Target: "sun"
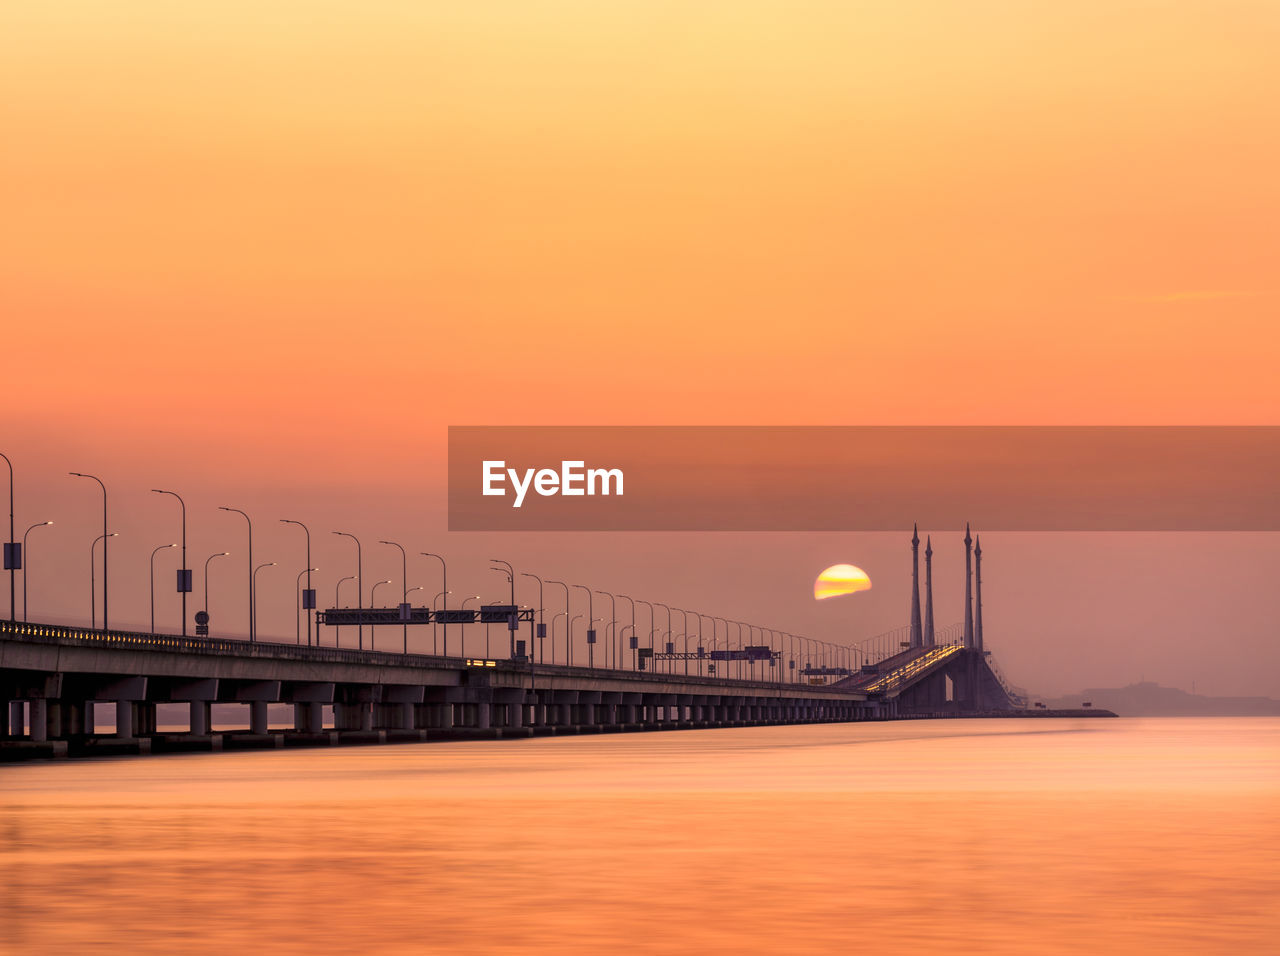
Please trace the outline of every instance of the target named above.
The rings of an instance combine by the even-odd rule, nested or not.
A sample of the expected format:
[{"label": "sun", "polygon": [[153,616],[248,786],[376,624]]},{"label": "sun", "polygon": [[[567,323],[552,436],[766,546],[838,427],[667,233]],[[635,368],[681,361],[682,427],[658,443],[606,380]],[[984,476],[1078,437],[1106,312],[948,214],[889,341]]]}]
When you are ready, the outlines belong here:
[{"label": "sun", "polygon": [[861,568],[848,564],[838,564],[827,568],[819,574],[814,584],[814,599],[821,600],[871,589],[872,584],[869,577]]}]

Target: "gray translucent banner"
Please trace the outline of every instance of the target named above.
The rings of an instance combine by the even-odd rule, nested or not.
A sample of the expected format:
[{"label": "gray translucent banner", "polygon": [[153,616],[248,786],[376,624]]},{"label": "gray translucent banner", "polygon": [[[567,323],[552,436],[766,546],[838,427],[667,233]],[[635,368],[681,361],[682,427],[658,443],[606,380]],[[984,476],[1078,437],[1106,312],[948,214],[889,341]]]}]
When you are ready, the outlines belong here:
[{"label": "gray translucent banner", "polygon": [[962,528],[966,522],[990,531],[1280,531],[1280,426],[1077,427],[680,426],[456,426],[449,429],[449,525],[451,530],[848,531],[902,530],[917,522],[934,530]]}]

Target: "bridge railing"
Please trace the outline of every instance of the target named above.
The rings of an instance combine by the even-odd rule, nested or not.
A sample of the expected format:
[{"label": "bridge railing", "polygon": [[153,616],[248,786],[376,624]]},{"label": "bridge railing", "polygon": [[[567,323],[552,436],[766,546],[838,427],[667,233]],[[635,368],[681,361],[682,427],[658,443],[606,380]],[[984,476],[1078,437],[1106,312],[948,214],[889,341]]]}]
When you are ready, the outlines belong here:
[{"label": "bridge railing", "polygon": [[[323,663],[442,668],[463,670],[480,666],[513,669],[538,677],[624,677],[628,679],[657,680],[680,684],[722,684],[749,690],[791,688],[802,686],[807,690],[819,690],[808,685],[759,679],[661,673],[653,671],[618,670],[559,664],[546,664],[479,658],[474,655],[459,657],[328,647],[290,643],[158,634],[115,630],[100,630],[61,625],[0,621],[0,638],[11,637],[34,643],[64,644],[201,655],[281,658]],[[820,690],[839,694],[848,692],[828,687]]]}]

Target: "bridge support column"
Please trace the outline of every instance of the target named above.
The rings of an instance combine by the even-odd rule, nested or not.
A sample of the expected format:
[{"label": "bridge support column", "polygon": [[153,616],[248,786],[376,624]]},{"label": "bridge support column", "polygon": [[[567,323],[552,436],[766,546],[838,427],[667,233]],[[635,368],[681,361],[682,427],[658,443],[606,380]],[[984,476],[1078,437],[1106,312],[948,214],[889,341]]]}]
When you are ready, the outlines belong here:
[{"label": "bridge support column", "polygon": [[268,705],[266,701],[255,700],[249,702],[250,712],[250,730],[253,735],[265,735],[268,731]]},{"label": "bridge support column", "polygon": [[33,741],[42,742],[48,740],[47,715],[47,705],[45,699],[33,698],[28,703],[29,736]]},{"label": "bridge support column", "polygon": [[190,716],[190,733],[197,736],[204,736],[210,734],[211,722],[211,701],[193,701],[189,702]]},{"label": "bridge support column", "polygon": [[25,702],[20,700],[10,702],[8,706],[9,722],[9,734],[20,737],[25,735]]},{"label": "bridge support column", "polygon": [[116,705],[116,736],[122,739],[132,739],[135,735],[133,720],[134,716],[132,702],[117,700]]},{"label": "bridge support column", "polygon": [[488,730],[491,725],[491,715],[492,705],[489,700],[484,700],[476,703],[476,728],[484,730]]},{"label": "bridge support column", "polygon": [[294,704],[294,730],[301,733],[320,733],[323,728],[323,704],[316,702],[300,702]]},{"label": "bridge support column", "polygon": [[135,713],[134,727],[136,736],[151,736],[156,734],[158,730],[156,702],[143,700],[134,703]]}]

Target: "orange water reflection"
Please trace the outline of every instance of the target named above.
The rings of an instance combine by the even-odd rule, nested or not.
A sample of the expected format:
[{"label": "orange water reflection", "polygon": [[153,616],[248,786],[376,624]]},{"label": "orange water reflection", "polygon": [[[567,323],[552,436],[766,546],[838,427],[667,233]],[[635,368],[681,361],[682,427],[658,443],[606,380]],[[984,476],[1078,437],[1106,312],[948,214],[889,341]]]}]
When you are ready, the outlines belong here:
[{"label": "orange water reflection", "polygon": [[1222,720],[950,721],[731,730],[502,742],[83,761],[0,768],[0,950],[18,953],[57,950],[213,951],[253,946],[274,952],[375,951],[528,952],[823,952],[898,947],[901,952],[1271,952],[1280,922],[1280,720]]}]

